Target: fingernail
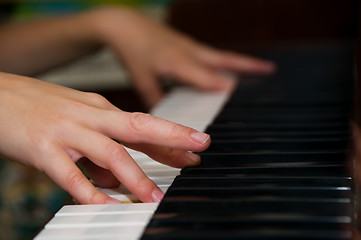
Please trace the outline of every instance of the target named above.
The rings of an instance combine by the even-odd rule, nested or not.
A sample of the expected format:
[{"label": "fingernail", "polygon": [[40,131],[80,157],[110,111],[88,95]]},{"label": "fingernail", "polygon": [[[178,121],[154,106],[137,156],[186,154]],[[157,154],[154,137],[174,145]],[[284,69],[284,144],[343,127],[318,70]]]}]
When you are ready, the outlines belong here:
[{"label": "fingernail", "polygon": [[187,151],[185,154],[186,158],[192,161],[190,162],[192,163],[199,163],[201,159],[200,156],[191,152]]},{"label": "fingernail", "polygon": [[190,137],[195,141],[201,144],[205,144],[208,140],[210,137],[209,135],[204,133],[198,132],[194,132],[190,134]]},{"label": "fingernail", "polygon": [[164,194],[161,190],[157,189],[154,189],[152,193],[152,198],[153,202],[156,202],[157,203],[161,201],[164,196]]},{"label": "fingernail", "polygon": [[121,202],[120,201],[113,198],[109,198],[106,202],[106,204],[121,204]]}]

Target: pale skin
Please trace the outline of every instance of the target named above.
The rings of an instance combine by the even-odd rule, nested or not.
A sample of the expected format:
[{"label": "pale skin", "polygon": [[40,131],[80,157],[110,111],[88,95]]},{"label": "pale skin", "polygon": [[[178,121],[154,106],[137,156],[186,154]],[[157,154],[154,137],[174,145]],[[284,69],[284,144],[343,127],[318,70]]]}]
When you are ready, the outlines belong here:
[{"label": "pale skin", "polygon": [[23,76],[36,74],[105,46],[112,48],[122,62],[127,67],[137,89],[142,95],[146,104],[152,106],[160,100],[163,94],[157,79],[161,76],[171,76],[184,83],[192,85],[204,90],[230,90],[235,84],[219,72],[224,71],[270,73],[274,71],[274,65],[268,62],[242,55],[216,50],[202,45],[179,33],[152,21],[146,17],[127,9],[107,7],[76,15],[16,24],[10,24],[0,27],[0,121],[0,155],[7,158],[36,168],[45,173],[81,203],[86,204],[119,203],[118,201],[98,191],[88,179],[84,176],[75,163],[79,161],[96,184],[105,187],[113,187],[122,183],[143,202],[159,202],[163,195],[161,191],[141,170],[126,151],[122,145],[144,152],[157,161],[176,167],[199,165],[200,157],[191,151],[204,151],[210,144],[210,137],[193,129],[183,126],[142,113],[128,113],[117,108],[99,94],[83,92]]}]

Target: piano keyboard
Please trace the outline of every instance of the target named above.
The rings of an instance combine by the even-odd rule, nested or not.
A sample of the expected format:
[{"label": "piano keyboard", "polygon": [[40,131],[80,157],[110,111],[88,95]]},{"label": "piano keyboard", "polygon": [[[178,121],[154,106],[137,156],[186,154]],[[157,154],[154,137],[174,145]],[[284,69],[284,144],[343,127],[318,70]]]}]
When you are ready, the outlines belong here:
[{"label": "piano keyboard", "polygon": [[248,78],[242,82],[220,113],[206,131],[212,136],[212,145],[202,154],[202,165],[183,169],[173,182],[148,225],[141,239],[145,240],[158,239],[205,239],[290,240],[353,239],[352,227],[354,219],[352,187],[352,177],[347,170],[348,163],[346,159],[350,137],[349,121],[353,98],[352,88],[353,84],[352,63],[342,52],[321,52],[313,51],[309,54],[302,52],[285,56],[275,56],[280,68],[276,75],[266,78]]},{"label": "piano keyboard", "polygon": [[[353,54],[347,49],[320,49],[298,49],[289,52],[273,53],[265,57],[275,60],[279,65],[278,74],[265,78],[245,78],[230,98],[227,94],[200,93],[187,89],[181,89],[171,93],[159,107],[154,110],[152,114],[210,133],[212,137],[212,145],[202,154],[202,162],[200,166],[178,170],[156,163],[140,153],[130,151],[143,170],[167,193],[160,204],[133,203],[120,205],[74,206],[64,206],[38,235],[36,239],[217,239],[227,239],[330,240],[353,240],[354,206],[352,177],[347,170],[348,163],[345,159],[349,152],[349,117],[353,99]],[[101,189],[106,193],[125,202],[139,201],[125,189],[121,187],[117,189]]]},{"label": "piano keyboard", "polygon": [[[103,192],[114,198],[119,200],[125,204],[117,205],[73,205],[65,206],[56,213],[53,219],[49,221],[41,232],[36,236],[35,240],[42,240],[49,239],[53,240],[80,239],[103,239],[101,240],[116,239],[135,240],[140,238],[146,225],[153,214],[158,205],[157,203],[140,203],[139,199],[122,186],[118,188],[112,189],[98,188]],[[165,98],[157,107],[152,110],[151,114],[177,123],[192,127],[200,131],[204,131],[213,120],[229,97],[228,93],[214,93],[200,92],[193,89],[180,87],[174,90],[169,94]],[[130,154],[151,180],[152,179],[165,193],[175,177],[180,174],[180,169],[173,168],[154,161],[142,153],[127,149]]]}]

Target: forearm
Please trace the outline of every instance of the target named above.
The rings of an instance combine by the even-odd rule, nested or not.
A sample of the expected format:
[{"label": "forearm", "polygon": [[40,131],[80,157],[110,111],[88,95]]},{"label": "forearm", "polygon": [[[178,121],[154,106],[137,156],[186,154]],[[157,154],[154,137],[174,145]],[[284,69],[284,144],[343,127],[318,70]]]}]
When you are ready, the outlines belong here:
[{"label": "forearm", "polygon": [[7,24],[0,27],[0,71],[29,75],[37,74],[50,68],[66,62],[93,51],[98,48],[101,44],[91,21],[96,21],[94,11],[77,15],[38,20],[28,22]]}]

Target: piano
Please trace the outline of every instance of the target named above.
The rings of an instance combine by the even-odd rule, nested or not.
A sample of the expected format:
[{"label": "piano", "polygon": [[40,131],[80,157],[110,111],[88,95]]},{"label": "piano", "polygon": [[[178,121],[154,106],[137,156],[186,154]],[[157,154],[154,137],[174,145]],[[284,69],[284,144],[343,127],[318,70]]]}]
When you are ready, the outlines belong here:
[{"label": "piano", "polygon": [[208,132],[212,137],[212,145],[201,154],[202,162],[200,166],[181,169],[175,169],[156,163],[143,154],[129,150],[135,160],[166,194],[161,203],[142,203],[122,186],[116,189],[100,189],[104,192],[122,201],[121,205],[74,205],[64,206],[34,239],[143,239],[272,239],[345,240],[358,239],[358,175],[356,170],[358,165],[356,143],[353,139],[358,114],[354,114],[354,103],[358,96],[355,91],[356,82],[355,71],[355,45],[339,45],[304,46],[274,50],[262,53],[264,57],[278,63],[278,72],[270,77],[250,76],[241,78],[238,86],[233,93],[206,93],[187,88],[175,88],[151,113],[157,116]]}]

